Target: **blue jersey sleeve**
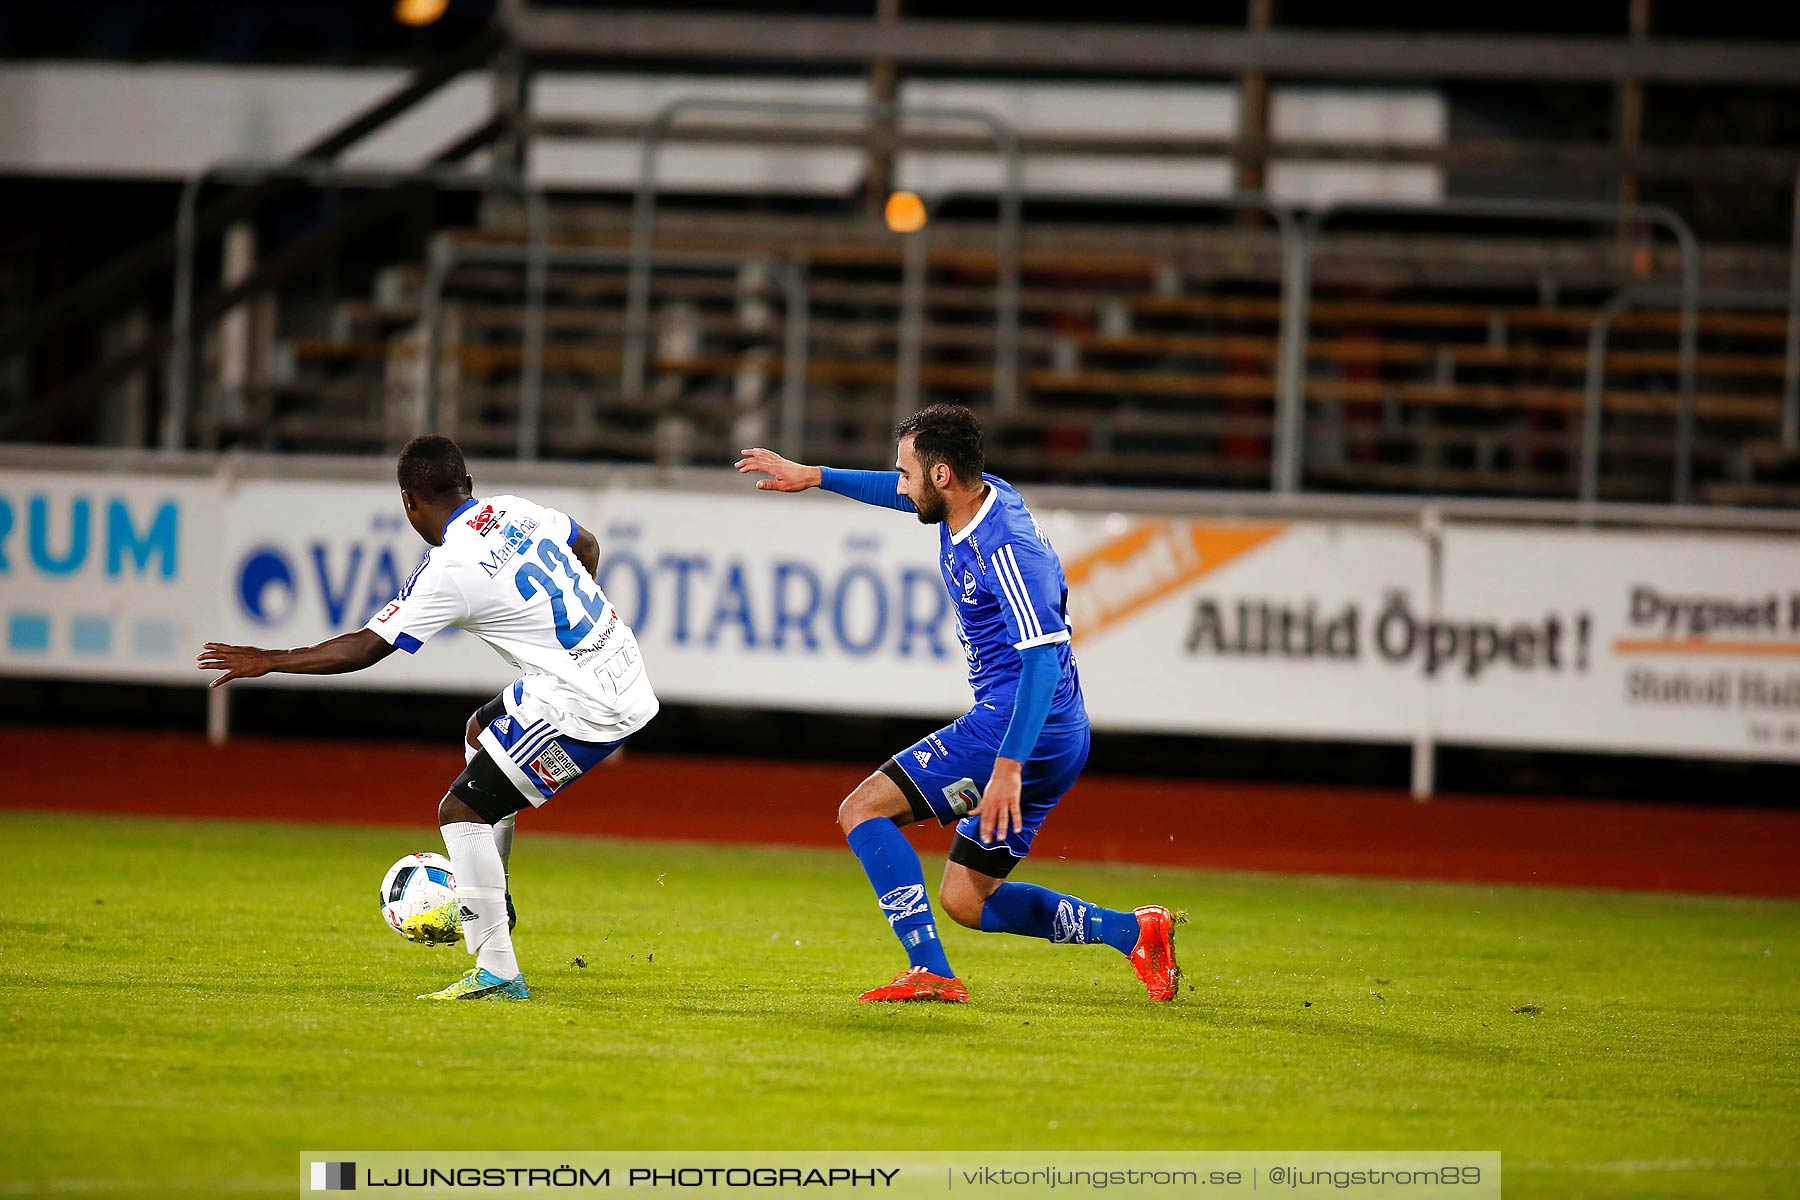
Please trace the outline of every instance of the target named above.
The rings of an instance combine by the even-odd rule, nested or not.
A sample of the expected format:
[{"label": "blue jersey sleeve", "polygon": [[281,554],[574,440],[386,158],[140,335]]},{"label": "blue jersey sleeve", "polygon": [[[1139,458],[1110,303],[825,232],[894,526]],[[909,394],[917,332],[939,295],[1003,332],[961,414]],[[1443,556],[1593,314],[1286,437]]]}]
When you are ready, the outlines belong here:
[{"label": "blue jersey sleeve", "polygon": [[1060,676],[1057,652],[1050,644],[1041,644],[1021,651],[1021,677],[1015,696],[1014,711],[997,755],[1023,762],[1029,759],[1053,703]]},{"label": "blue jersey sleeve", "polygon": [[988,581],[1000,598],[999,608],[1005,620],[1015,648],[1021,650],[1070,640],[1065,610],[1066,590],[1058,560],[1042,543],[1029,539],[1019,539],[998,546],[988,554]]},{"label": "blue jersey sleeve", "polygon": [[889,471],[842,470],[821,466],[821,488],[872,505],[887,507],[906,512],[917,512],[916,507],[911,500],[898,493],[899,472]]}]

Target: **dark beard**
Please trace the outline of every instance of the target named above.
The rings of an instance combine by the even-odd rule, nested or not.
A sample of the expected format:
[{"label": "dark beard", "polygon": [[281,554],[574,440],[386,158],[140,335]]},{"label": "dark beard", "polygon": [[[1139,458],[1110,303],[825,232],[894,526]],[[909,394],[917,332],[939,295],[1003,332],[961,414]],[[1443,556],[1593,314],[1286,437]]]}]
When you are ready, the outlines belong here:
[{"label": "dark beard", "polygon": [[924,482],[924,491],[920,499],[915,502],[918,520],[922,524],[941,524],[946,520],[948,504],[942,492],[928,480]]}]

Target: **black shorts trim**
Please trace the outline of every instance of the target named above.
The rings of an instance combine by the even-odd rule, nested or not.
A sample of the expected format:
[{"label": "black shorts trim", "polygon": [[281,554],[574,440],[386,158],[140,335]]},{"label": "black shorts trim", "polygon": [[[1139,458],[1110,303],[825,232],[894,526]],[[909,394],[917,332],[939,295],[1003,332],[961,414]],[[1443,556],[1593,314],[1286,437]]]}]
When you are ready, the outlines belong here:
[{"label": "black shorts trim", "polygon": [[879,768],[879,772],[895,783],[906,797],[911,807],[909,819],[894,818],[896,824],[905,825],[933,819],[934,815],[920,789],[894,758],[889,758]]},{"label": "black shorts trim", "polygon": [[1022,860],[1016,857],[1003,846],[984,847],[959,831],[954,838],[947,859],[983,875],[998,879],[1005,879]]},{"label": "black shorts trim", "polygon": [[505,714],[505,695],[504,691],[477,709],[472,718],[478,729],[484,729],[501,716]]},{"label": "black shorts trim", "polygon": [[527,808],[531,803],[485,750],[481,749],[452,784],[450,792],[490,825]]}]

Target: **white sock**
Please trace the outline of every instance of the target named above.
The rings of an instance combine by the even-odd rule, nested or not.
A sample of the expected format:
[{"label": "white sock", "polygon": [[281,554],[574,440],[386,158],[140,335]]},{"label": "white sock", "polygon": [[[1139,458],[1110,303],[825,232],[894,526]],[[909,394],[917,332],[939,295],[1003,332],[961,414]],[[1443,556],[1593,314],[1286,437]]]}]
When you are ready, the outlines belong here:
[{"label": "white sock", "polygon": [[510,868],[510,854],[513,840],[516,814],[506,816],[492,826],[493,840],[502,863],[503,871],[509,874]]},{"label": "white sock", "polygon": [[475,822],[457,822],[444,825],[441,830],[456,879],[456,890],[462,914],[463,941],[479,967],[509,981],[521,974],[507,926],[505,903],[505,870],[490,826]]}]

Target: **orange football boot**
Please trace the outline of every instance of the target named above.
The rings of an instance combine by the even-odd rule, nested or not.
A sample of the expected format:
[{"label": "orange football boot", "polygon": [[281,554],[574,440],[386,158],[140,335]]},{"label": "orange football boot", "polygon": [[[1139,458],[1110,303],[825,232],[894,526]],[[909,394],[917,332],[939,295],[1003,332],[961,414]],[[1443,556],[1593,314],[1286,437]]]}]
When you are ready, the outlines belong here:
[{"label": "orange football boot", "polygon": [[1149,999],[1154,1002],[1165,1002],[1174,999],[1179,990],[1181,975],[1174,947],[1174,928],[1178,921],[1167,907],[1151,904],[1134,910],[1140,924],[1139,938],[1129,957],[1136,973],[1147,989]]},{"label": "orange football boot", "polygon": [[864,992],[857,998],[862,1002],[925,1001],[965,1003],[969,1000],[969,989],[959,979],[940,976],[930,972],[923,967],[912,967],[896,976],[890,984]]}]

